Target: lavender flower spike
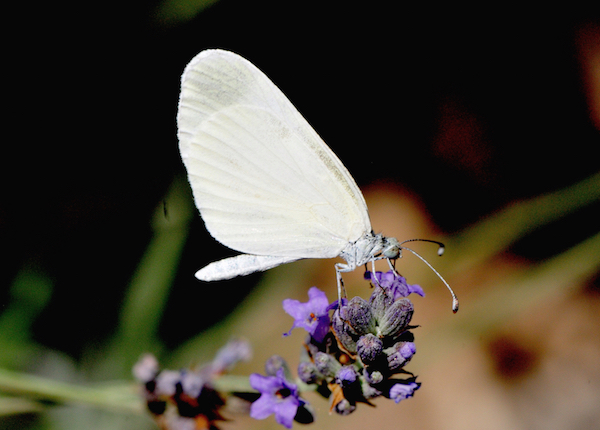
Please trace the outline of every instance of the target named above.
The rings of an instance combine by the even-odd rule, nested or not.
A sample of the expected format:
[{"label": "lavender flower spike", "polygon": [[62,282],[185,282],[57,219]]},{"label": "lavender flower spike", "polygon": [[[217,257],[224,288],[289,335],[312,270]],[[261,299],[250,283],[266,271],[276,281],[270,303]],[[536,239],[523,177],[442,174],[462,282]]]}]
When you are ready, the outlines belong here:
[{"label": "lavender flower spike", "polygon": [[291,299],[285,299],[283,302],[283,307],[286,312],[295,319],[294,323],[289,332],[283,335],[289,335],[294,328],[299,327],[304,328],[313,338],[316,342],[322,342],[329,330],[330,323],[329,312],[329,303],[326,294],[317,288],[313,287],[308,290],[309,301],[305,303]]},{"label": "lavender flower spike", "polygon": [[275,376],[263,376],[259,374],[251,374],[249,380],[252,387],[261,393],[261,397],[251,405],[250,416],[255,419],[264,419],[274,413],[276,422],[290,429],[299,407],[307,403],[299,397],[299,393],[296,385],[287,381],[284,376],[284,369],[280,368]]},{"label": "lavender flower spike", "polygon": [[[406,280],[403,276],[394,273],[393,271],[383,272],[375,272],[376,281],[375,282],[383,288],[389,288],[391,292],[393,292],[395,300],[402,297],[408,297],[411,293],[415,293],[423,297],[426,295],[423,290],[418,284],[408,284]],[[366,271],[364,276],[365,280],[372,280],[372,272]]]}]

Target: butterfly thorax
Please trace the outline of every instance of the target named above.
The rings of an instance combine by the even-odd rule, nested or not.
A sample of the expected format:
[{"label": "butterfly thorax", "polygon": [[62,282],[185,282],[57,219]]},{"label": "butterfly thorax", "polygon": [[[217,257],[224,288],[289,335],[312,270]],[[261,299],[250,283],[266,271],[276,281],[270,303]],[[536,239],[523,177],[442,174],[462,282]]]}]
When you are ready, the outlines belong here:
[{"label": "butterfly thorax", "polygon": [[376,260],[387,257],[380,254],[390,245],[390,240],[398,242],[393,238],[387,238],[380,234],[375,234],[370,232],[366,233],[354,242],[350,242],[339,255],[347,262],[347,271],[352,271],[357,267],[365,264],[373,260]]}]

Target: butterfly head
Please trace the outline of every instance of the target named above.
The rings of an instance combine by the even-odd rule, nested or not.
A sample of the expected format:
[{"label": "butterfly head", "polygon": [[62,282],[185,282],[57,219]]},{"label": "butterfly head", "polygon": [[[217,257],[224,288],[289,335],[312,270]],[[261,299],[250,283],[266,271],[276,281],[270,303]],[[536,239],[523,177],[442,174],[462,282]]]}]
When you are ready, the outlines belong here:
[{"label": "butterfly head", "polygon": [[400,257],[402,246],[396,238],[391,237],[389,238],[385,238],[384,240],[382,252],[383,256],[388,259],[396,259]]}]

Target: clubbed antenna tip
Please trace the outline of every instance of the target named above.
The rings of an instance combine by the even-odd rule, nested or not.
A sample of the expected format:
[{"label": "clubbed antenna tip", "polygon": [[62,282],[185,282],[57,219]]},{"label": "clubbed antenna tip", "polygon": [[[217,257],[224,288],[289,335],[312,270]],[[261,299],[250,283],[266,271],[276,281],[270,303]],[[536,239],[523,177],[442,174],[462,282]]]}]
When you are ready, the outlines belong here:
[{"label": "clubbed antenna tip", "polygon": [[459,302],[457,298],[455,297],[453,297],[453,302],[452,307],[453,313],[457,313],[459,309]]}]

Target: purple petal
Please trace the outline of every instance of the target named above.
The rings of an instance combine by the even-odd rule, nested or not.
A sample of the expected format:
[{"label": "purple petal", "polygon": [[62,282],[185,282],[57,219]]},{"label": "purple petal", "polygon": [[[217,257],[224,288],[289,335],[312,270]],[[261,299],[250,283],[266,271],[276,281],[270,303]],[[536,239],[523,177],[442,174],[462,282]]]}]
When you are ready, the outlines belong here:
[{"label": "purple petal", "polygon": [[315,338],[319,343],[323,340],[329,329],[329,303],[325,293],[315,287],[313,287],[308,291],[309,301],[305,303],[300,302],[297,300],[287,299],[283,301],[283,307],[286,312],[295,319],[292,329],[283,336],[289,335],[294,328],[299,327],[303,328]]},{"label": "purple petal", "polygon": [[249,375],[249,381],[251,386],[256,390],[262,393],[266,393],[273,394],[277,392],[281,387],[281,382],[275,377],[267,377],[256,373]]},{"label": "purple petal", "polygon": [[271,414],[275,413],[276,403],[276,397],[267,394],[263,394],[260,398],[252,403],[250,410],[250,416],[255,419],[259,419],[259,420],[267,418]]},{"label": "purple petal", "polygon": [[426,296],[425,295],[424,290],[417,284],[410,284],[412,285],[408,285],[409,294],[414,293],[419,295],[422,297]]},{"label": "purple petal", "polygon": [[301,302],[297,300],[291,299],[284,299],[283,302],[283,307],[284,311],[294,318],[297,319],[303,316],[305,312]]},{"label": "purple petal", "polygon": [[285,379],[284,369],[280,368],[277,372],[276,376],[270,376],[266,377],[258,374],[254,374],[250,375],[250,383],[253,388],[261,392],[260,398],[254,402],[251,406],[250,414],[252,418],[259,419],[263,419],[275,413],[276,422],[290,429],[299,406],[305,403],[299,396],[297,386]]},{"label": "purple petal", "polygon": [[316,287],[311,287],[308,292],[309,298],[309,302],[312,303],[314,309],[318,311],[319,314],[322,314],[326,312],[329,305],[329,302],[325,293]]},{"label": "purple petal", "polygon": [[298,409],[299,404],[298,399],[292,396],[290,396],[285,399],[277,403],[275,407],[275,417],[277,422],[282,425],[291,429],[293,421]]},{"label": "purple petal", "polygon": [[400,383],[394,385],[390,390],[389,394],[391,399],[395,401],[395,403],[399,403],[400,401],[413,396],[415,391],[419,388],[419,384],[415,383],[416,382],[412,382],[408,384],[404,384]]},{"label": "purple petal", "polygon": [[399,352],[402,356],[402,357],[406,359],[410,359],[416,352],[416,348],[414,343],[412,342],[407,342],[400,348]]},{"label": "purple petal", "polygon": [[324,316],[318,317],[317,323],[313,330],[311,334],[315,341],[322,342],[327,334],[330,330],[330,319],[328,315]]},{"label": "purple petal", "polygon": [[[381,272],[375,272],[375,278],[381,287],[388,288],[394,293],[394,298],[397,299],[402,297],[406,297],[412,293],[415,293],[424,297],[425,294],[422,288],[418,284],[409,285],[404,277],[400,275],[397,275],[391,270],[385,273]],[[369,280],[373,278],[371,272],[365,272],[365,279]]]}]

